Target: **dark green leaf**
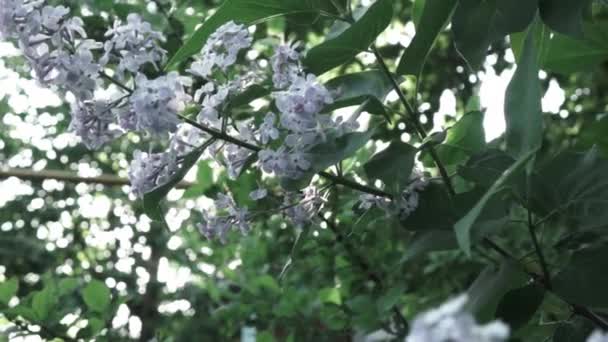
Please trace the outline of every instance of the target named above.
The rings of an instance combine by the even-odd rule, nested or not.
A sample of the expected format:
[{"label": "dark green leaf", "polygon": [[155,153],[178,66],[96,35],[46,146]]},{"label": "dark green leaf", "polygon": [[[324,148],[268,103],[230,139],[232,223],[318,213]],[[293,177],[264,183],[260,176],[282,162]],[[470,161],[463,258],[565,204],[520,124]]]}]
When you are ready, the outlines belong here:
[{"label": "dark green leaf", "polygon": [[373,156],[371,160],[364,165],[364,169],[369,179],[372,180],[378,179],[382,181],[388,191],[397,194],[401,192],[410,182],[410,176],[415,163],[415,158],[418,150],[411,145],[398,141],[392,143],[384,150]]},{"label": "dark green leaf", "polygon": [[331,139],[314,147],[308,152],[311,159],[312,169],[316,172],[324,170],[331,166],[336,164],[341,161],[354,155],[354,153],[366,144],[370,139],[374,132],[374,129],[370,129],[365,132],[358,132],[348,133],[335,139]]},{"label": "dark green leaf", "polygon": [[327,88],[334,91],[338,94],[334,102],[326,107],[323,111],[328,112],[336,109],[360,104],[367,101],[362,110],[366,111],[372,114],[386,114],[383,104],[384,99],[393,88],[391,83],[384,73],[378,70],[369,70],[363,72],[348,74],[336,77],[325,84]]},{"label": "dark green leaf", "polygon": [[19,283],[17,278],[10,278],[10,279],[3,281],[5,282],[0,283],[0,303],[5,305],[9,304],[8,303],[12,298],[12,297],[16,295],[19,287]]},{"label": "dark green leaf", "polygon": [[485,322],[492,320],[501,299],[507,293],[511,290],[522,286],[527,277],[515,263],[508,261],[503,262],[498,270],[494,269],[492,266],[488,266],[478,277],[467,292],[469,297],[468,307],[478,320]]},{"label": "dark green leaf", "polygon": [[108,309],[111,302],[111,296],[110,291],[106,285],[102,282],[97,280],[93,280],[87,284],[82,291],[82,297],[85,303],[90,310],[96,312],[100,313],[104,313]]},{"label": "dark green leaf", "polygon": [[468,255],[470,254],[471,242],[471,230],[488,202],[500,189],[508,183],[515,173],[525,166],[528,161],[533,157],[536,151],[532,151],[525,155],[511,166],[502,174],[473,208],[462,218],[454,225],[456,235],[460,248]]},{"label": "dark green leaf", "polygon": [[32,309],[35,313],[36,317],[39,321],[43,321],[47,320],[50,314],[57,303],[58,299],[55,294],[53,286],[47,286],[41,290],[35,293],[32,298]]},{"label": "dark green leaf", "polygon": [[569,262],[553,280],[553,291],[565,300],[572,303],[594,308],[608,308],[608,294],[606,290],[608,287],[608,274],[605,269],[608,269],[608,245],[597,248],[580,250],[574,254]]},{"label": "dark green leaf", "polygon": [[406,262],[412,259],[427,253],[437,251],[450,250],[458,248],[457,242],[453,232],[444,230],[431,230],[429,231],[418,232],[409,245],[404,256],[402,257],[401,262]]},{"label": "dark green leaf", "polygon": [[524,31],[532,21],[537,11],[537,0],[460,0],[452,19],[452,29],[454,33],[455,46],[474,71],[482,67],[489,45],[510,33]]},{"label": "dark green leaf", "polygon": [[538,74],[539,70],[537,58],[538,58],[534,37],[533,30],[529,30],[520,61],[506,92],[505,103],[506,136],[507,152],[516,159],[528,154],[531,151],[536,150],[542,145],[543,125],[541,102],[542,94]]},{"label": "dark green leaf", "polygon": [[568,0],[540,0],[539,8],[540,10],[540,15],[545,24],[557,32],[579,38],[583,36],[583,16],[591,4],[592,0],[578,0],[574,1]]},{"label": "dark green leaf", "polygon": [[608,21],[597,21],[599,22],[586,23],[584,27],[584,36],[580,39],[575,39],[568,36],[557,33],[550,39],[547,52],[542,60],[542,67],[549,70],[567,74],[579,71],[584,71],[592,69],[602,62],[608,60]]},{"label": "dark green leaf", "polygon": [[525,325],[535,314],[543,301],[545,292],[545,290],[534,284],[530,284],[523,287],[511,290],[504,295],[498,305],[495,317],[508,324],[510,328],[514,331]]},{"label": "dark green leaf", "polygon": [[448,23],[457,4],[457,0],[427,0],[423,1],[417,0],[414,5],[414,10],[420,11],[417,7],[422,3],[423,9],[420,18],[420,24],[416,25],[417,29],[416,35],[405,51],[399,63],[397,70],[397,75],[413,75],[418,77],[422,72],[426,59],[430,52],[438,36]]},{"label": "dark green leaf", "polygon": [[303,62],[312,73],[317,74],[321,74],[333,68],[348,62],[352,60],[356,55],[367,50],[376,39],[379,34],[383,32],[390,23],[392,18],[392,0],[378,0],[373,4],[361,18],[338,36],[322,43],[309,50]]}]

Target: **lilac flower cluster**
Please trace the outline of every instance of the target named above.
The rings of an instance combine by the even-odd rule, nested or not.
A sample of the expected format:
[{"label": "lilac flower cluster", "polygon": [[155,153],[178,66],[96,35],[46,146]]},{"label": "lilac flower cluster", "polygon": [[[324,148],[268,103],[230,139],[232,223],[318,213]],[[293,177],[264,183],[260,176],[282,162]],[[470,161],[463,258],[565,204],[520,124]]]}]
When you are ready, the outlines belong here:
[{"label": "lilac flower cluster", "polygon": [[410,176],[410,182],[406,188],[394,199],[368,194],[362,194],[359,199],[360,200],[359,209],[368,210],[373,207],[377,207],[385,211],[388,216],[397,216],[402,220],[404,220],[412,214],[417,208],[419,204],[419,193],[423,191],[429,185],[429,180],[427,176],[417,169],[415,168]]},{"label": "lilac flower cluster", "polygon": [[[300,60],[302,56],[299,43],[277,46],[266,68],[257,64],[239,65],[240,56],[253,46],[253,38],[246,26],[231,22],[222,25],[210,36],[187,70],[189,77],[172,72],[152,78],[143,69],[160,71],[160,64],[166,60],[166,51],[160,46],[166,38],[136,14],[130,14],[125,23],[117,19],[106,33],[104,42],[98,42],[87,38],[82,19],[69,15],[69,9],[62,6],[49,6],[38,0],[0,0],[0,37],[16,40],[40,82],[73,96],[70,128],[89,149],[97,149],[127,132],[136,132],[162,141],[168,148],[160,152],[135,151],[128,173],[133,194],[140,198],[171,180],[179,169],[186,155],[203,146],[207,149],[202,155],[224,166],[230,178],[238,178],[246,165],[252,165],[267,174],[282,178],[298,179],[313,167],[310,150],[318,144],[358,128],[355,121],[336,120],[322,111],[334,101],[333,95],[314,75],[305,73]],[[231,196],[227,194],[218,197],[212,210],[203,210],[204,221],[199,228],[204,235],[225,240],[227,232],[234,227],[243,232],[248,231],[251,217],[246,208],[239,208]],[[258,85],[268,80],[273,86],[270,97],[278,111],[266,113],[262,120],[234,118],[230,112],[231,101],[253,85]],[[302,192],[281,192],[283,206],[277,209],[297,226],[302,226],[315,218],[325,202],[325,196],[312,185]],[[407,216],[417,205],[417,192],[425,186],[414,181],[399,199],[384,203],[378,198],[364,198],[363,206],[373,205],[384,206]],[[198,108],[195,123],[182,121],[180,115],[187,108]],[[249,195],[254,201],[268,197],[268,190],[261,187]],[[218,139],[217,133],[231,139]],[[196,89],[192,84],[203,84]]]}]

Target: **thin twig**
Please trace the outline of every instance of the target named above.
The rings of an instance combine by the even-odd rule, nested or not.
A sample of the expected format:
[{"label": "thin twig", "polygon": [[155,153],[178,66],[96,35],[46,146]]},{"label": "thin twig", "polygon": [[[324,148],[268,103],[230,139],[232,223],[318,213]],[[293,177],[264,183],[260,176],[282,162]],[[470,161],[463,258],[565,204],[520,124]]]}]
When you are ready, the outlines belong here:
[{"label": "thin twig", "polygon": [[[401,89],[399,84],[389,69],[384,59],[376,47],[373,44],[371,48],[382,70],[390,81],[401,102],[406,109],[409,118],[414,127],[415,130],[421,140],[423,140],[428,136],[419,119],[419,114],[409,102]],[[452,199],[455,195],[454,187],[446,169],[433,146],[429,146],[428,151],[437,167],[443,181],[446,185],[449,194]]]},{"label": "thin twig", "polygon": [[531,211],[528,208],[527,212],[528,220],[528,228],[534,247],[536,253],[539,259],[544,278],[546,288],[551,291],[552,287],[550,273],[548,268],[547,263],[536,235],[535,229],[535,225],[534,225]]},{"label": "thin twig", "polygon": [[[8,169],[0,169],[0,179],[15,177],[19,179],[34,181],[43,181],[47,179],[53,179],[59,181],[74,183],[101,184],[111,186],[116,186],[131,185],[128,179],[106,174],[94,177],[83,177],[73,172],[58,170],[44,170],[36,171],[29,169],[20,169],[10,168]],[[191,187],[193,183],[182,181],[175,186],[179,189],[183,189]]]},{"label": "thin twig", "polygon": [[[186,117],[182,115],[179,115],[180,119],[189,124],[217,138],[258,153],[262,148],[258,146],[231,136],[216,129],[206,126]],[[337,176],[321,170],[318,175],[332,182],[361,192],[383,197],[392,198],[392,195],[382,190],[364,185],[343,177]]]}]

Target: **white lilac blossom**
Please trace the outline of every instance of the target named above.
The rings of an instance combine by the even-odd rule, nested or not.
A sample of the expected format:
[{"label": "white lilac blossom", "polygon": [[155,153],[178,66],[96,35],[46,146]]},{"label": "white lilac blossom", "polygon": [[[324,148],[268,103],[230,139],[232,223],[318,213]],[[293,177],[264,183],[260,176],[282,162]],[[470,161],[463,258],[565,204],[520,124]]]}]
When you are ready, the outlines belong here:
[{"label": "white lilac blossom", "polygon": [[111,105],[104,101],[86,101],[82,102],[78,101],[72,104],[71,117],[71,121],[69,129],[79,136],[87,148],[94,150],[98,148],[102,145],[112,140],[122,133],[111,125],[115,123],[115,117],[111,110]]},{"label": "white lilac blossom", "polygon": [[401,220],[404,220],[408,217],[418,208],[419,202],[419,193],[425,189],[428,185],[429,181],[426,175],[419,171],[418,169],[414,169],[410,177],[410,182],[406,187],[396,198],[392,199],[371,194],[362,194],[359,198],[359,209],[368,210],[373,207],[377,207],[385,211],[388,216],[398,215]]},{"label": "white lilac blossom", "polygon": [[[305,76],[297,76],[287,90],[274,93],[273,95],[275,99],[277,107],[283,114],[297,116],[305,120],[307,119],[312,120],[314,115],[318,114],[325,106],[333,102],[333,98],[327,88],[317,81],[316,76],[309,74]],[[286,128],[291,129],[294,127],[287,127]]]},{"label": "white lilac blossom", "polygon": [[[156,135],[163,135],[169,132],[175,132],[180,121],[177,114],[185,109],[185,102],[189,100],[189,96],[185,93],[183,84],[184,80],[176,72],[172,72],[164,76],[151,80],[140,74],[136,78],[137,87],[130,98],[133,114],[136,118],[129,120],[121,120],[128,123],[134,121],[135,129],[139,131],[146,131]],[[133,127],[122,127],[128,129]]]},{"label": "white lilac blossom", "polygon": [[261,169],[265,172],[280,177],[285,177],[293,179],[300,178],[304,172],[310,169],[311,165],[305,153],[299,151],[293,152],[289,152],[285,146],[281,146],[278,150],[264,149],[258,152],[258,159]]},{"label": "white lilac blossom", "polygon": [[298,76],[301,70],[300,63],[300,58],[301,56],[297,49],[300,45],[298,42],[293,44],[284,44],[277,47],[270,61],[273,73],[272,78],[274,86],[278,89],[284,89],[293,83]]},{"label": "white lilac blossom", "polygon": [[250,230],[249,219],[249,214],[246,207],[238,207],[231,195],[219,194],[217,199],[214,202],[213,208],[202,210],[203,220],[198,226],[199,232],[209,239],[218,238],[221,242],[225,243],[227,233],[236,226],[243,235]]},{"label": "white lilac blossom", "polygon": [[317,188],[311,185],[303,190],[302,193],[287,193],[284,198],[283,207],[283,214],[297,227],[302,227],[310,223],[316,216],[319,213],[327,199]]},{"label": "white lilac blossom", "polygon": [[143,21],[139,15],[133,13],[128,15],[127,22],[123,24],[118,20],[114,22],[114,26],[107,31],[105,35],[110,38],[104,43],[104,54],[100,61],[103,66],[110,62],[117,62],[117,69],[116,74],[119,79],[123,79],[125,70],[135,75],[141,70],[143,65],[150,63],[158,70],[158,64],[164,61],[166,56],[166,51],[160,47],[160,43],[165,41],[164,35],[160,32],[153,30],[151,26],[148,22]]},{"label": "white lilac blossom", "polygon": [[205,45],[202,49],[196,60],[192,63],[191,67],[188,71],[194,75],[206,78],[211,75],[213,71],[216,67],[225,72],[231,66],[236,62],[239,53],[242,49],[249,48],[252,43],[252,38],[245,26],[237,24],[232,21],[230,21],[217,29],[214,33],[210,35]]},{"label": "white lilac blossom", "polygon": [[160,153],[146,153],[138,150],[134,151],[133,159],[129,168],[128,175],[132,191],[137,197],[142,198],[147,193],[157,187],[167,183],[177,170],[179,160],[175,151],[170,149],[166,152]]},{"label": "white lilac blossom", "polygon": [[599,330],[595,330],[587,339],[586,342],[608,342],[608,333],[605,333]]},{"label": "white lilac blossom", "polygon": [[249,196],[252,200],[257,201],[262,199],[266,197],[268,193],[268,192],[266,189],[262,188],[252,191],[249,195]]},{"label": "white lilac blossom", "polygon": [[73,54],[66,51],[58,51],[53,63],[53,69],[45,73],[42,81],[51,83],[63,89],[71,92],[77,99],[84,100],[88,100],[92,99],[96,88],[99,77],[100,66],[95,60],[91,50],[99,46],[93,42],[88,40],[81,43]]},{"label": "white lilac blossom", "polygon": [[468,300],[467,295],[462,295],[443,304],[438,308],[430,310],[419,315],[414,320],[409,335],[406,337],[405,342],[502,342],[507,340],[509,335],[509,327],[500,321],[494,321],[484,325],[479,325],[475,320],[472,314],[465,310],[465,306]]},{"label": "white lilac blossom", "polygon": [[260,139],[263,144],[268,144],[271,140],[275,140],[279,138],[279,132],[275,125],[276,117],[275,113],[270,112],[266,114],[263,122],[260,126],[259,130],[260,134]]}]

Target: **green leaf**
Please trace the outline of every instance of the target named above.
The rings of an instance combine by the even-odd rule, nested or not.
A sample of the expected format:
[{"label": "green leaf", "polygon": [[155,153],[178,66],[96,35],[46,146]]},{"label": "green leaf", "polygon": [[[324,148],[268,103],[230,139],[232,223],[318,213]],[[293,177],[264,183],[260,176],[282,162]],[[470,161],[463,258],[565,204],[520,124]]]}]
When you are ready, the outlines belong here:
[{"label": "green leaf", "polygon": [[356,55],[362,52],[367,51],[371,44],[376,40],[377,36],[385,30],[391,22],[393,10],[392,5],[392,0],[379,0],[372,4],[364,15],[347,29],[335,38],[326,41],[310,49],[303,61],[304,65],[314,74],[321,74],[333,68],[351,61]]},{"label": "green leaf", "polygon": [[[438,155],[443,164],[448,166],[460,164],[464,162],[471,156],[482,151],[486,145],[485,140],[485,133],[483,123],[484,113],[479,111],[475,111],[466,114],[459,119],[458,122],[449,129],[444,143],[435,148]],[[423,160],[429,166],[433,165],[433,161],[429,154],[425,152]]]},{"label": "green leaf", "polygon": [[47,320],[50,314],[57,303],[58,299],[55,293],[53,286],[47,286],[41,290],[35,293],[32,298],[32,309],[35,313],[36,317],[39,321],[43,321]]},{"label": "green leaf", "polygon": [[0,284],[0,304],[8,305],[9,301],[16,295],[19,287],[19,283],[17,278],[13,277],[1,283]]},{"label": "green leaf", "polygon": [[384,99],[393,88],[390,79],[382,72],[378,70],[370,70],[366,71],[339,76],[327,82],[325,87],[339,94],[333,103],[324,108],[324,112],[328,112],[341,108],[361,104],[367,101],[362,110],[374,114],[379,114],[386,115],[383,103]]},{"label": "green leaf", "polygon": [[311,159],[312,169],[316,172],[324,170],[331,166],[332,166],[343,160],[352,156],[369,141],[374,132],[374,129],[370,129],[365,132],[358,132],[348,133],[339,137],[314,146],[308,153]]},{"label": "green leaf", "polygon": [[187,189],[184,194],[184,198],[190,198],[197,197],[202,195],[213,186],[213,169],[209,165],[208,161],[202,161],[198,163],[196,184]]},{"label": "green leaf", "polygon": [[580,152],[566,151],[561,153],[539,166],[532,184],[532,207],[535,212],[544,216],[550,213],[557,214],[556,217],[567,218],[570,223],[576,226],[578,231],[582,231],[607,227],[608,211],[608,181],[606,177],[608,170],[608,159],[601,156],[599,149],[593,148],[584,153]]},{"label": "green leaf", "polygon": [[505,171],[496,181],[473,208],[453,226],[455,230],[458,243],[461,249],[468,255],[470,255],[471,245],[471,230],[486,205],[495,194],[500,191],[503,186],[510,180],[515,173],[525,166],[528,161],[533,157],[536,151],[532,151],[522,157]]},{"label": "green leaf", "polygon": [[106,285],[102,282],[97,280],[92,280],[83,288],[82,293],[82,297],[84,301],[87,306],[91,311],[101,313],[105,313],[109,306],[111,302],[111,295],[110,291]]},{"label": "green leaf", "polygon": [[395,141],[389,145],[386,149],[373,156],[371,160],[364,165],[365,172],[370,180],[380,179],[385,185],[387,190],[396,194],[400,193],[410,183],[410,176],[415,163],[416,155],[418,151],[415,147],[400,141]]},{"label": "green leaf", "polygon": [[414,23],[416,30],[420,27],[421,16],[422,17],[426,2],[426,0],[413,0],[412,9],[412,20]]},{"label": "green leaf", "polygon": [[320,290],[318,295],[321,302],[324,303],[329,303],[337,305],[341,305],[342,301],[340,291],[338,288],[332,288],[334,287],[330,288],[324,288]]},{"label": "green leaf", "polygon": [[199,52],[204,45],[211,34],[222,25],[231,20],[242,24],[251,25],[258,23],[280,16],[295,14],[316,13],[320,10],[331,12],[335,10],[331,4],[324,0],[226,0],[216,12],[210,17],[196,30],[192,36],[172,57],[164,68],[167,70],[191,56]]},{"label": "green leaf", "polygon": [[584,36],[580,39],[575,39],[565,35],[555,33],[548,43],[547,52],[542,60],[542,67],[551,71],[567,74],[579,71],[587,71],[597,67],[598,64],[608,60],[608,21],[598,21],[584,24]]},{"label": "green leaf", "polygon": [[554,332],[552,342],[585,342],[589,341],[588,337],[592,332],[595,328],[593,324],[588,320],[584,318],[580,317],[576,317],[571,320],[564,322],[558,324]]},{"label": "green leaf", "polygon": [[492,320],[501,299],[507,293],[512,289],[520,287],[527,279],[526,273],[522,272],[518,265],[510,261],[504,261],[497,271],[492,265],[484,269],[468,290],[469,300],[467,304],[468,309],[482,322],[486,322]]},{"label": "green leaf", "polygon": [[545,24],[553,30],[563,34],[578,38],[583,37],[583,15],[588,9],[592,2],[592,0],[578,0],[574,1],[570,0],[541,0],[539,5],[540,15]]},{"label": "green leaf", "polygon": [[213,141],[209,140],[200,147],[191,152],[184,157],[176,172],[168,182],[145,194],[143,199],[144,211],[151,219],[160,222],[164,220],[163,212],[161,206],[161,202],[172,189],[185,177],[188,172],[198,161],[201,155],[204,151]]},{"label": "green leaf", "polygon": [[530,284],[523,287],[511,290],[503,296],[498,305],[495,317],[508,324],[510,328],[514,331],[526,325],[528,322],[535,314],[544,300],[545,290],[534,284]]},{"label": "green leaf", "polygon": [[417,232],[413,239],[409,244],[405,253],[400,262],[405,262],[427,253],[437,251],[450,250],[458,248],[458,246],[453,232],[444,230],[432,230],[428,231]]},{"label": "green leaf", "polygon": [[479,69],[482,65],[490,44],[502,38],[510,33],[524,31],[533,20],[537,10],[537,0],[460,0],[452,19],[452,27],[456,48],[473,70]]},{"label": "green leaf", "polygon": [[608,269],[608,245],[604,245],[598,248],[580,250],[574,254],[569,262],[553,280],[553,289],[555,293],[568,302],[577,304],[593,308],[608,308],[608,293],[605,291],[608,287],[608,274],[605,269]]},{"label": "green leaf", "polygon": [[457,0],[427,0],[423,1],[417,0],[414,5],[415,13],[420,10],[415,6],[423,6],[420,18],[420,23],[416,25],[417,31],[412,41],[406,49],[398,65],[397,70],[397,75],[413,75],[418,77],[422,72],[426,60],[438,36],[448,23],[457,4]]},{"label": "green leaf", "polygon": [[537,58],[537,54],[533,31],[534,30],[530,30],[523,49],[520,61],[506,91],[505,104],[506,138],[507,152],[516,159],[540,147],[542,143],[543,128],[542,109],[541,105],[542,95],[540,83],[538,76],[539,68]]}]

